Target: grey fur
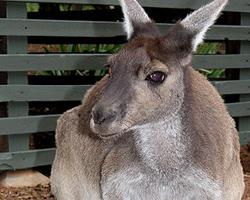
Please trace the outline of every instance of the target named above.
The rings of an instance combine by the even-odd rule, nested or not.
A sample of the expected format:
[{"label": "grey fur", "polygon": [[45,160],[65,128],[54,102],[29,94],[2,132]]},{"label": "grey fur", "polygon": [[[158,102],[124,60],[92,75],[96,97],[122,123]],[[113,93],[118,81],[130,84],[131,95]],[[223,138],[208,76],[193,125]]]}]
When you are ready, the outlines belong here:
[{"label": "grey fur", "polygon": [[[243,174],[239,154],[240,145],[235,123],[228,113],[221,97],[208,80],[189,66],[192,57],[191,53],[193,49],[192,42],[196,35],[192,33],[181,23],[170,29],[165,36],[160,36],[152,23],[146,23],[132,24],[139,27],[135,36],[119,53],[109,58],[108,63],[112,70],[110,77],[106,76],[88,91],[81,105],[63,114],[58,121],[56,135],[56,141],[57,149],[51,176],[52,190],[58,200],[173,200],[190,200],[194,199],[221,200],[240,200],[244,190]],[[154,71],[160,71],[165,74],[165,80],[160,84],[151,83],[147,77]],[[134,6],[133,13],[138,5],[134,0]],[[213,7],[217,11],[217,7]]]}]

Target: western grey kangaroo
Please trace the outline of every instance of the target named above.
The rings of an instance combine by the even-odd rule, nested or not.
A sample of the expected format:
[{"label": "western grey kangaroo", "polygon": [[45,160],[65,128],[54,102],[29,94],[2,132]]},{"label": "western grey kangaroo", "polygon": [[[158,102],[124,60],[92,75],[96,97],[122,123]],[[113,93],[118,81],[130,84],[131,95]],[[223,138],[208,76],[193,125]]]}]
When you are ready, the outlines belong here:
[{"label": "western grey kangaroo", "polygon": [[107,62],[110,73],[88,91],[81,105],[63,114],[58,121],[56,133],[56,140],[57,148],[51,176],[52,190],[58,200],[188,200],[198,199],[221,200],[240,200],[244,190],[243,173],[239,155],[240,147],[234,121],[228,113],[221,97],[209,81],[190,66],[192,55],[202,41],[207,30],[215,21],[226,4],[228,0],[215,0],[197,10],[162,34],[158,30],[156,26],[136,0],[120,0],[125,20],[124,26],[129,42],[116,54],[110,57]]}]

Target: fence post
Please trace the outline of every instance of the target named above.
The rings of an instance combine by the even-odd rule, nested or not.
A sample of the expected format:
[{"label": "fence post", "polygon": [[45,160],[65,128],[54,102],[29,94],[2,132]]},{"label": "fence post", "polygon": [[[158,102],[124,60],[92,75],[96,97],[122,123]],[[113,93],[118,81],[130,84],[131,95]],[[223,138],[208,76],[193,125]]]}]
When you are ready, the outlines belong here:
[{"label": "fence post", "polygon": [[[7,39],[7,53],[10,54],[26,54],[27,50],[27,37],[8,36]],[[7,18],[11,19],[12,18],[24,19],[27,18],[27,13],[26,4],[22,2],[7,2]],[[29,148],[29,137],[28,133],[23,135],[13,135],[9,136],[9,151],[11,152],[30,149]],[[9,102],[8,105],[8,117],[12,117],[23,116],[28,115],[28,102]],[[27,74],[26,72],[9,72],[8,75],[8,83],[9,85],[22,84],[26,84],[28,83]],[[14,123],[13,126],[15,126]]]},{"label": "fence post", "polygon": [[[243,117],[239,119],[239,131],[242,132],[241,139],[241,144],[246,144],[250,142],[250,116],[246,117]],[[250,52],[250,42],[248,41],[242,41],[241,44],[241,54],[249,54]],[[250,69],[248,68],[244,69],[241,69],[240,72],[240,79],[243,80],[249,80],[250,78]],[[241,25],[250,25],[250,13],[241,13]],[[250,94],[243,94],[245,95],[240,95],[240,101],[244,102],[249,101],[250,101]],[[250,65],[250,58],[249,60],[249,67]]]},{"label": "fence post", "polygon": [[[8,150],[8,137],[6,136],[0,136],[0,152],[4,152]],[[0,54],[6,54],[7,47],[6,44],[6,37],[2,36],[0,38]],[[7,104],[5,103],[0,103],[0,117],[6,117],[7,115]],[[0,2],[0,16],[1,18],[5,18],[6,16],[6,2]],[[7,82],[7,73],[5,72],[0,72],[0,85],[2,84],[6,84]]]}]

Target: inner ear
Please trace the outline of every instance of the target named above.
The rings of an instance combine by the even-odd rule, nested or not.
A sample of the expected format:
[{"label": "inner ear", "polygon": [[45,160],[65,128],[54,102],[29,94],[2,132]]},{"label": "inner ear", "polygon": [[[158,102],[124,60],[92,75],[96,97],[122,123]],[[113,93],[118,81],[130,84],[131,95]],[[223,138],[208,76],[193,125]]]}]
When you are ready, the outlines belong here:
[{"label": "inner ear", "polygon": [[202,43],[205,36],[205,34],[211,25],[212,26],[215,22],[215,21],[219,16],[221,12],[228,2],[228,0],[213,0],[212,2],[206,5],[195,11],[189,15],[183,20],[181,21],[181,25],[189,32],[194,34],[193,37],[192,46],[193,52],[195,52],[199,44]]},{"label": "inner ear", "polygon": [[154,36],[158,31],[156,27],[145,11],[136,0],[120,0],[121,5],[124,17],[124,29],[127,34],[127,38],[130,39],[137,36],[144,35],[151,36],[155,37]]}]

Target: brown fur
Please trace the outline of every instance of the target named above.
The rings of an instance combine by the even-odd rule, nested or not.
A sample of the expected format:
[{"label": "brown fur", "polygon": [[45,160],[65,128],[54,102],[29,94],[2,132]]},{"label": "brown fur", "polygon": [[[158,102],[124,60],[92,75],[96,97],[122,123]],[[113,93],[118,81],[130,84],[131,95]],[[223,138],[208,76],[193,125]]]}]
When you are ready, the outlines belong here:
[{"label": "brown fur", "polygon": [[[91,109],[98,99],[107,81],[107,77],[105,77],[88,91],[84,98],[83,105],[79,106],[68,111],[61,116],[57,123],[56,138],[57,152],[51,173],[56,175],[51,177],[52,189],[53,193],[56,195],[57,199],[63,199],[67,200],[72,199],[101,199],[99,186],[101,165],[105,156],[109,150],[110,142],[103,142],[90,130],[89,123],[91,116]],[[83,191],[85,186],[89,192],[89,194],[81,194],[81,188],[77,188],[79,181],[82,183]],[[79,168],[83,169],[80,173]],[[58,182],[61,185],[58,187]],[[81,157],[81,159],[77,158]]]},{"label": "brown fur", "polygon": [[[77,196],[79,190],[74,184],[73,171],[67,175],[69,169],[76,168],[75,174],[80,178],[85,177],[82,181],[77,182],[77,186],[80,183],[91,186],[90,191],[96,196],[92,199],[100,199],[101,195],[100,180],[101,180],[100,171],[105,170],[101,173],[111,172],[118,167],[115,163],[127,163],[130,158],[127,151],[134,151],[121,140],[118,147],[126,146],[121,148],[122,154],[118,156],[107,157],[107,153],[112,149],[117,148],[114,141],[102,141],[90,130],[89,125],[91,109],[100,97],[100,95],[106,85],[107,77],[96,84],[86,95],[82,105],[67,112],[58,120],[57,133],[57,155],[53,166],[52,187],[54,193],[58,199],[88,199],[84,196]],[[186,98],[188,102],[186,106],[186,115],[193,116],[183,123],[191,123],[196,126],[190,127],[193,131],[193,139],[192,144],[194,148],[190,158],[198,166],[206,170],[212,179],[219,179],[224,177],[224,181],[225,191],[223,195],[226,199],[230,199],[230,191],[237,191],[242,194],[244,189],[242,169],[239,163],[239,145],[237,132],[233,121],[227,112],[223,102],[214,88],[204,77],[190,67],[187,67],[185,74],[186,92]],[[62,180],[60,177],[62,174],[71,178]],[[102,169],[104,160],[110,164]],[[219,132],[214,132],[215,125],[217,130],[222,130]],[[211,114],[217,118],[210,118]],[[67,196],[67,194],[74,194],[74,196]],[[64,192],[64,197],[59,195]],[[133,139],[127,139],[131,142]],[[109,163],[110,158],[113,160]],[[74,188],[70,188],[73,184]],[[78,160],[73,159],[74,157]]]},{"label": "brown fur", "polygon": [[[235,128],[235,122],[230,116],[226,108],[222,99],[214,87],[208,83],[207,79],[189,66],[186,70],[186,100],[187,114],[189,117],[187,123],[191,124],[193,136],[191,136],[193,139],[192,144],[193,148],[192,153],[194,162],[208,173],[214,179],[221,179],[225,180],[224,185],[228,190],[225,190],[223,195],[224,199],[230,199],[230,194],[228,191],[237,191],[242,194],[244,190],[243,175],[240,163],[240,157],[239,150],[240,152],[239,137],[237,131]],[[231,184],[235,181],[238,184]],[[229,176],[229,172],[232,174]]]},{"label": "brown fur", "polygon": [[[57,149],[51,175],[52,190],[58,200],[80,199],[93,200],[123,200],[127,199],[138,200],[163,200],[168,199],[183,200],[198,199],[221,200],[239,200],[242,196],[244,188],[243,174],[239,156],[239,141],[235,124],[228,112],[220,95],[207,79],[190,67],[192,52],[200,40],[203,33],[201,29],[212,23],[225,4],[227,0],[216,0],[206,7],[194,13],[194,18],[190,17],[170,28],[166,34],[161,36],[153,23],[140,23],[140,16],[143,16],[143,21],[149,17],[144,13],[132,13],[124,7],[127,21],[132,15],[136,20],[131,19],[134,30],[128,30],[132,38],[130,42],[119,52],[107,61],[112,73],[105,77],[88,91],[81,105],[63,114],[58,121],[56,133],[56,139]],[[135,0],[122,0],[123,6],[130,5],[132,12],[143,11]],[[161,82],[155,82],[149,79],[156,71],[164,75]],[[216,11],[210,20],[210,7]],[[197,24],[192,24],[193,20]]]}]

